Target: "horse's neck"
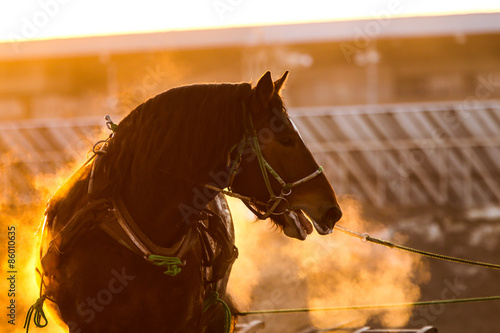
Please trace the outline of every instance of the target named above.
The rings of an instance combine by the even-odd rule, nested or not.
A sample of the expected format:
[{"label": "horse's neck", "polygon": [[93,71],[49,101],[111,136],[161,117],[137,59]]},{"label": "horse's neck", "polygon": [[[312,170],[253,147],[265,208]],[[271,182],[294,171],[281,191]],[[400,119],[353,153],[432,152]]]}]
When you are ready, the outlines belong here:
[{"label": "horse's neck", "polygon": [[161,246],[169,246],[179,239],[189,224],[196,216],[198,211],[210,202],[216,193],[207,193],[194,184],[187,184],[184,180],[173,178],[165,178],[152,181],[146,181],[140,188],[123,193],[123,198],[131,214],[136,222],[152,241]]}]

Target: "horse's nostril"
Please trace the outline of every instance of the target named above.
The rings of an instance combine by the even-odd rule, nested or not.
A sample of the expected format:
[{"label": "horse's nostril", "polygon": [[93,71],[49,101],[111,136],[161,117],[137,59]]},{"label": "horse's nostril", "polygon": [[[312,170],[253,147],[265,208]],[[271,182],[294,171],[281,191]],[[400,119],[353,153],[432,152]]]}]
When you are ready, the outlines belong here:
[{"label": "horse's nostril", "polygon": [[326,212],[326,216],[330,219],[330,221],[334,223],[341,219],[342,215],[342,212],[340,208],[338,207],[332,207]]},{"label": "horse's nostril", "polygon": [[338,206],[335,206],[328,209],[323,216],[322,220],[323,226],[327,228],[328,229],[328,233],[331,233],[334,227],[336,222],[342,217],[342,212]]}]

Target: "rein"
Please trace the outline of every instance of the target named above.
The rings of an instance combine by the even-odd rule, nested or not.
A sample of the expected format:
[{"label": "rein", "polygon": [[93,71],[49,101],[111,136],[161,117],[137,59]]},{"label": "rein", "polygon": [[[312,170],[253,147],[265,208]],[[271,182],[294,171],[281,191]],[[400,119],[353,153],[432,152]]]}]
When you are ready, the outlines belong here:
[{"label": "rein", "polygon": [[[500,301],[500,296],[490,296],[467,298],[456,298],[415,302],[401,303],[369,304],[363,305],[341,306],[331,307],[311,308],[280,309],[247,311],[236,313],[241,316],[275,314],[288,314],[293,313],[316,312],[341,311],[352,310],[361,310],[384,309],[408,307],[427,306],[446,304],[473,303],[477,302]],[[436,259],[474,266],[483,267],[499,270],[500,264],[489,263],[444,255],[416,249],[401,245],[385,240],[370,236],[368,233],[359,233],[338,225],[334,228],[348,235],[359,239],[364,243],[368,242],[387,247],[392,249],[396,249]]]}]

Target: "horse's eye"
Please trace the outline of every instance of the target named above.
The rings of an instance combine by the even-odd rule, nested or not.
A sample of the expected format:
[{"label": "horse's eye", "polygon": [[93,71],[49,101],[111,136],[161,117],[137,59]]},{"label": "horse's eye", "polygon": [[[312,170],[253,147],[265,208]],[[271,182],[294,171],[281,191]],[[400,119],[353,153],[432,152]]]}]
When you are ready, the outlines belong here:
[{"label": "horse's eye", "polygon": [[284,138],[279,138],[278,141],[281,145],[286,146],[293,146],[294,142],[294,140],[290,137],[282,137]]}]

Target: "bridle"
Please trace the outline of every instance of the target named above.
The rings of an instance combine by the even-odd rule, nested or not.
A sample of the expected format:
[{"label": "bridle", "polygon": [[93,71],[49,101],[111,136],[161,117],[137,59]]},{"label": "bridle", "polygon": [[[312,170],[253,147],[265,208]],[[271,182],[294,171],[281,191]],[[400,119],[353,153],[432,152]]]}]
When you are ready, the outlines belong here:
[{"label": "bridle", "polygon": [[[204,186],[210,189],[241,200],[253,214],[262,220],[266,219],[272,215],[282,215],[290,211],[290,205],[286,197],[292,193],[292,189],[314,178],[323,172],[323,167],[319,166],[317,170],[306,176],[294,182],[285,182],[281,176],[275,171],[264,157],[258,139],[258,135],[253,123],[252,115],[247,110],[243,101],[243,108],[245,133],[241,141],[230,149],[229,153],[230,157],[237,148],[237,156],[232,163],[229,172],[229,176],[228,191],[211,185],[205,184]],[[270,197],[268,201],[264,203],[253,197],[244,196],[233,191],[232,187],[235,178],[239,172],[243,156],[247,148],[250,148],[257,158],[262,177]],[[94,156],[105,152],[105,149],[95,148],[100,144],[107,145],[108,141],[112,138],[118,125],[112,122],[108,114],[105,118],[107,127],[113,132],[108,139],[97,142],[93,149]],[[279,194],[275,194],[271,184],[269,174],[271,174],[281,187]],[[281,203],[285,203],[284,207],[277,211]],[[266,209],[263,213],[258,206],[265,207]],[[89,185],[89,190],[92,186],[92,176]],[[298,133],[298,128],[292,123],[295,129]]]},{"label": "bridle", "polygon": [[[245,104],[243,103],[245,126],[245,133],[242,140],[230,150],[230,154],[236,149],[238,149],[238,154],[236,159],[232,162],[229,174],[230,175],[228,187],[229,191],[222,191],[226,194],[237,197],[242,200],[249,209],[260,219],[265,219],[272,215],[281,215],[291,210],[287,197],[292,193],[292,189],[314,178],[323,172],[323,168],[321,166],[316,170],[307,176],[294,182],[287,183],[283,179],[271,166],[264,157],[258,140],[258,136],[254,126],[252,117],[250,113],[246,111]],[[239,168],[241,164],[243,155],[248,147],[251,149],[257,158],[259,166],[265,185],[271,198],[265,203],[259,201],[255,198],[247,197],[236,194],[232,189],[232,185],[236,176],[239,172]],[[279,194],[275,194],[271,184],[269,174],[271,174],[277,182],[282,186]],[[283,202],[285,203],[285,207],[277,212],[278,205]],[[266,211],[262,213],[257,205],[266,207]],[[210,185],[210,189],[220,190]]]}]

